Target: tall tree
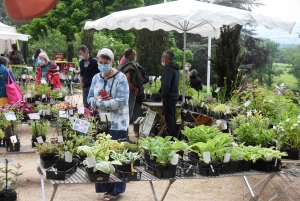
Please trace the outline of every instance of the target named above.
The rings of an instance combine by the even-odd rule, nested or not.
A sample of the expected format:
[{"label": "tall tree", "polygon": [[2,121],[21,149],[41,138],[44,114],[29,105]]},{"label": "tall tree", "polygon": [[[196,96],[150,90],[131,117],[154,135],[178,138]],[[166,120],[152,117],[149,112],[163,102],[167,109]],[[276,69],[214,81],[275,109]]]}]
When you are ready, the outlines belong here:
[{"label": "tall tree", "polygon": [[218,75],[217,86],[222,88],[224,95],[224,100],[219,100],[222,101],[227,100],[231,97],[232,93],[240,83],[241,79],[240,67],[246,55],[246,51],[241,51],[240,42],[240,34],[242,27],[241,25],[237,25],[233,27],[225,26],[221,27],[221,33],[220,38],[215,41],[216,46],[215,53],[211,61],[212,68],[214,72]]}]

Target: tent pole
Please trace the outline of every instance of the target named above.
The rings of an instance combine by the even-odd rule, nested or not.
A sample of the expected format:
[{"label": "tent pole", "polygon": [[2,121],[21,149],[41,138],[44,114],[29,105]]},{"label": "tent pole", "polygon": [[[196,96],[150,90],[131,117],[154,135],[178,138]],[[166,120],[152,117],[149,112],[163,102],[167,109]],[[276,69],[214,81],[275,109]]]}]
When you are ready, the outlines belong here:
[{"label": "tent pole", "polygon": [[[208,37],[208,54],[207,69],[207,92],[209,95],[210,91],[210,77],[211,67],[210,63],[211,63],[209,59],[211,58],[211,37]],[[211,5],[213,2],[213,0],[210,0]]]},{"label": "tent pole", "polygon": [[185,72],[186,56],[186,45],[187,29],[187,22],[185,19],[184,24],[184,44],[183,42],[184,46],[183,48],[184,50],[183,65],[183,81],[182,96],[182,103],[185,103],[185,83],[186,77]]},{"label": "tent pole", "polygon": [[209,59],[211,58],[211,37],[208,37],[208,53],[207,68],[207,92],[209,95],[210,91],[210,77],[211,67],[210,63],[211,63]]}]

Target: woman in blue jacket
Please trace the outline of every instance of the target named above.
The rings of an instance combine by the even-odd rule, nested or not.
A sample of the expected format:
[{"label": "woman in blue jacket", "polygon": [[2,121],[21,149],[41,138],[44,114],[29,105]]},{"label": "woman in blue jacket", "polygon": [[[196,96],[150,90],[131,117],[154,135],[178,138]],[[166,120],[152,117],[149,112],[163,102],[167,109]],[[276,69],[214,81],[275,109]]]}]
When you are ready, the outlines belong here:
[{"label": "woman in blue jacket", "polygon": [[[9,103],[8,100],[6,92],[6,86],[8,78],[7,68],[8,64],[8,58],[1,56],[0,57],[0,107],[5,105]],[[9,70],[11,76],[14,81],[15,81],[15,78],[11,70]]]}]

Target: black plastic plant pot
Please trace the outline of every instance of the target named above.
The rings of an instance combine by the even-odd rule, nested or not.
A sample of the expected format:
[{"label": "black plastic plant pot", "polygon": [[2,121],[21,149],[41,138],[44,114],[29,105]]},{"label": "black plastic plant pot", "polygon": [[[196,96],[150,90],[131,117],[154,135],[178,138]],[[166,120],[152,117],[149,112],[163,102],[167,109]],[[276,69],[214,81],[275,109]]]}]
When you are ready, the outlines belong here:
[{"label": "black plastic plant pot", "polygon": [[50,155],[40,155],[40,162],[43,168],[48,168],[56,164],[57,162],[56,158],[56,154],[52,154]]},{"label": "black plastic plant pot", "polygon": [[211,163],[209,164],[199,163],[199,174],[205,176],[219,176],[221,168],[221,163]]},{"label": "black plastic plant pot", "polygon": [[141,162],[139,158],[138,160],[134,161],[134,166],[141,166]]},{"label": "black plastic plant pot", "polygon": [[[37,144],[37,139],[36,138],[32,138],[31,141],[32,144],[32,148],[36,147],[35,144],[36,142]],[[46,140],[46,136],[41,136],[43,140],[44,143]]]},{"label": "black plastic plant pot", "polygon": [[194,176],[194,173],[197,168],[198,170],[198,168],[191,164],[185,162],[179,161],[178,165],[179,171],[178,169],[179,173],[179,176],[184,177],[190,177]]},{"label": "black plastic plant pot", "polygon": [[252,161],[238,160],[237,163],[237,172],[248,171],[250,171],[252,163]]},{"label": "black plastic plant pot", "polygon": [[197,153],[193,152],[188,152],[188,157],[190,161],[197,163],[199,162],[199,155]]},{"label": "black plastic plant pot", "polygon": [[299,157],[299,153],[300,149],[298,148],[296,149],[289,149],[288,152],[288,159],[297,160],[299,160],[300,158]]},{"label": "black plastic plant pot", "polygon": [[20,142],[18,142],[13,144],[11,143],[10,145],[6,146],[6,151],[9,152],[19,152],[20,150],[20,145],[21,147]]},{"label": "black plastic plant pot", "polygon": [[183,158],[184,153],[185,152],[181,150],[176,152],[176,153],[180,155],[178,156],[182,156],[180,157]]},{"label": "black plastic plant pot", "polygon": [[251,167],[252,169],[261,171],[266,172],[277,172],[281,171],[282,166],[281,161],[280,159],[276,160],[276,159],[271,160],[273,161],[266,161],[259,159],[261,160],[257,160],[255,164],[254,162]]},{"label": "black plastic plant pot", "polygon": [[237,172],[237,166],[238,162],[236,161],[232,161],[225,163],[221,163],[221,169],[220,174],[232,174]]},{"label": "black plastic plant pot", "polygon": [[165,165],[156,165],[155,164],[153,173],[155,173],[154,175],[159,178],[172,178],[176,176],[176,169],[177,165],[176,164],[174,169],[174,166],[170,166],[171,169],[170,170],[168,165],[163,166]]},{"label": "black plastic plant pot", "polygon": [[[131,164],[124,164],[120,165],[116,165],[117,170],[121,172],[131,172]],[[122,173],[120,173],[119,177],[123,177]]]},{"label": "black plastic plant pot", "polygon": [[73,166],[68,169],[63,171],[63,170],[61,171],[57,169],[56,170],[56,165],[54,165],[50,167],[46,170],[46,177],[47,179],[56,180],[64,180],[66,179],[71,175],[76,172],[78,163],[69,163],[72,164],[72,165]]},{"label": "black plastic plant pot", "polygon": [[16,201],[17,199],[17,193],[14,193],[14,195],[8,195],[3,191],[1,191],[0,194],[0,201]]},{"label": "black plastic plant pot", "polygon": [[141,176],[142,172],[137,170],[134,170],[134,172],[125,172],[117,170],[116,175],[119,178],[126,182],[131,181],[137,181],[141,180]]},{"label": "black plastic plant pot", "polygon": [[86,168],[85,174],[88,179],[92,182],[105,182],[109,181],[110,174],[107,174],[103,172],[99,171],[93,172],[93,168]]},{"label": "black plastic plant pot", "polygon": [[[58,171],[68,171],[69,174],[71,174],[75,172],[76,172],[77,168],[77,165],[78,163],[74,161],[70,163],[69,162],[61,161],[58,160],[56,164],[54,166],[57,170]],[[75,167],[75,168],[72,167],[76,166]]]}]

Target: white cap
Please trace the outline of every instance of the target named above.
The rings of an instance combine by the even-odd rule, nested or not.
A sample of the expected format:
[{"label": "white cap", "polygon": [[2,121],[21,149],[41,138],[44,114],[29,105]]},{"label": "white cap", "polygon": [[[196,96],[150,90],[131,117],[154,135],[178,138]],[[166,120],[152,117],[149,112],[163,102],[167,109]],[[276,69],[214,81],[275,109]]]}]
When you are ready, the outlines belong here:
[{"label": "white cap", "polygon": [[114,60],[114,56],[113,52],[109,49],[108,48],[104,48],[100,50],[99,51],[97,55],[97,57],[101,56],[102,55],[106,55],[107,56],[112,60]]}]

